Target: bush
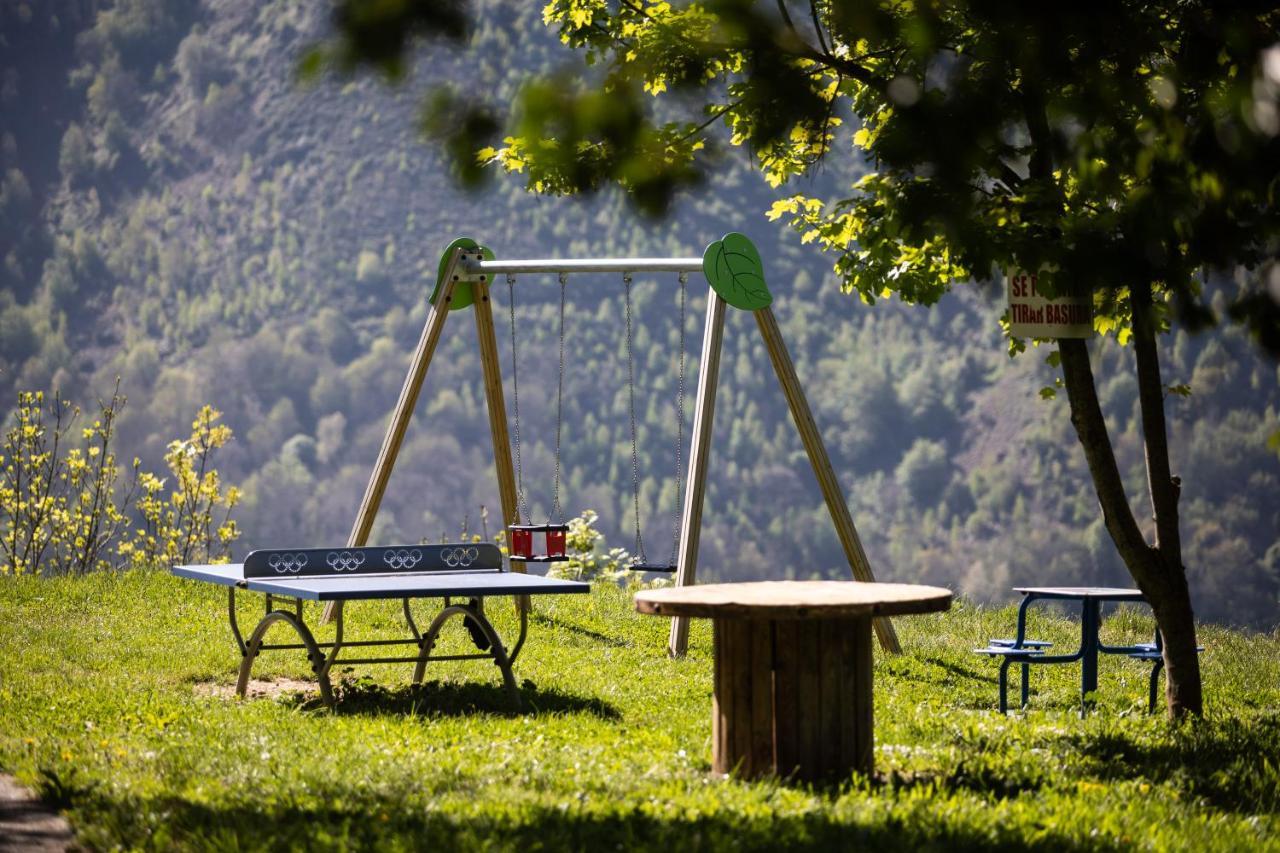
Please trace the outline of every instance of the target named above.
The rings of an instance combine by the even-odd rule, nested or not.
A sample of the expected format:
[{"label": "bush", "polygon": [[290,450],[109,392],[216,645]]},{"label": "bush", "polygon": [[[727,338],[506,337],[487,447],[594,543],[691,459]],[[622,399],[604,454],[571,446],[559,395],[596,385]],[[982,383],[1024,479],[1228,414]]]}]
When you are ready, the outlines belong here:
[{"label": "bush", "polygon": [[81,411],[56,395],[47,409],[43,392],[20,392],[13,426],[6,431],[0,456],[0,548],[4,559],[0,573],[13,575],[44,572],[52,574],[81,573],[108,565],[108,548],[127,524],[122,508],[127,509],[132,487],[118,506],[114,497],[118,471],[111,444],[123,399],[117,393],[106,403],[99,402],[99,416],[92,425],[79,430],[80,447],[65,447],[76,435],[74,427]]},{"label": "bush", "polygon": [[175,481],[168,494],[164,490],[166,481],[146,472],[139,477],[143,494],[137,503],[143,520],[132,541],[122,543],[121,552],[135,567],[205,562],[227,562],[231,543],[239,536],[238,526],[229,516],[242,495],[235,486],[223,487],[219,474],[210,464],[213,451],[222,447],[232,438],[232,429],[217,423],[222,413],[207,405],[202,407],[192,425],[190,438],[170,442],[164,460]]},{"label": "bush", "polygon": [[153,566],[161,562],[222,561],[239,531],[229,515],[241,495],[235,487],[224,488],[211,464],[211,453],[232,438],[229,427],[215,425],[221,414],[206,405],[197,416],[190,439],[172,442],[165,457],[173,482],[166,492],[167,480],[141,470],[140,459],[132,460],[129,486],[118,490],[120,469],[113,448],[116,425],[126,402],[117,389],[108,401],[99,400],[94,423],[77,430],[81,410],[56,394],[47,406],[44,392],[19,392],[13,419],[0,444],[0,575],[45,574],[76,574],[111,568]]},{"label": "bush", "polygon": [[596,529],[595,524],[598,520],[598,513],[589,509],[568,522],[568,532],[566,538],[566,552],[569,558],[565,563],[553,563],[549,575],[580,580],[607,579],[614,580],[628,574],[632,556],[624,549],[619,547],[609,548],[602,533]]}]

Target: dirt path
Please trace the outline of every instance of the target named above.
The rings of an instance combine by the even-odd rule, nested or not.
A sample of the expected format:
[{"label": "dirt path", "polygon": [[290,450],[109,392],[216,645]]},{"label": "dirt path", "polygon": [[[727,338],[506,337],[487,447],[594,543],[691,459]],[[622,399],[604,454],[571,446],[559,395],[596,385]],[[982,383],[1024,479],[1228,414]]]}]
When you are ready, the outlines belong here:
[{"label": "dirt path", "polygon": [[31,791],[18,784],[12,776],[0,773],[0,853],[10,853],[14,851],[37,851],[43,853],[68,850],[72,844],[74,837],[66,820],[38,800]]}]

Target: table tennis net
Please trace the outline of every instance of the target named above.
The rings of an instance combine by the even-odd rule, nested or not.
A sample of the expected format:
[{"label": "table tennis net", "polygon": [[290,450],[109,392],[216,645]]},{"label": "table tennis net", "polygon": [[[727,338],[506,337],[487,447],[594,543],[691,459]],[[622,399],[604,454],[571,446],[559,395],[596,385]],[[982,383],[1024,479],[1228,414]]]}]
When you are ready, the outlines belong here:
[{"label": "table tennis net", "polygon": [[459,571],[503,571],[503,561],[500,549],[492,543],[446,543],[435,545],[391,545],[372,547],[270,549],[253,551],[244,559],[244,577],[343,576],[357,574],[382,574],[402,572]]}]

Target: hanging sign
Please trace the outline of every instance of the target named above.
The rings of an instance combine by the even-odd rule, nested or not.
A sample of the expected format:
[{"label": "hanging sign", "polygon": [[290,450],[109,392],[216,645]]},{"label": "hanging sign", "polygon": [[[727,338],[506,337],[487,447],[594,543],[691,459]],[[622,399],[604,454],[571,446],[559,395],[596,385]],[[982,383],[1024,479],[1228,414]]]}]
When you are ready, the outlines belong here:
[{"label": "hanging sign", "polygon": [[1015,337],[1046,338],[1087,338],[1093,336],[1092,305],[1091,297],[1058,296],[1048,297],[1038,290],[1038,274],[1015,268],[1007,272],[1007,294],[1011,335]]}]

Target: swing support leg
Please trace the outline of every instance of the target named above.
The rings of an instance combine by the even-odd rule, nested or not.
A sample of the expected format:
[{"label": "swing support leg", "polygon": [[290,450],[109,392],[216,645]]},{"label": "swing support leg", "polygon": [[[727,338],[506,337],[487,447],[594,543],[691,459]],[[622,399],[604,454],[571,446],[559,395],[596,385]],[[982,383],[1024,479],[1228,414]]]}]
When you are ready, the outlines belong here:
[{"label": "swing support leg", "polygon": [[[366,544],[390,476],[434,353],[450,310],[462,249],[456,249],[446,266],[441,289],[425,323],[380,451],[358,511],[357,516],[348,540],[348,547],[362,546]],[[323,612],[321,624],[329,623],[341,607],[341,602],[328,602]]]},{"label": "swing support leg", "polygon": [[[725,300],[709,288],[708,303],[699,372],[685,500],[682,515],[677,565],[676,586],[687,586],[695,584],[703,504],[710,447],[712,439],[714,411],[726,305]],[[673,617],[670,632],[668,650],[672,657],[682,657],[687,649],[689,624],[687,616]]]},{"label": "swing support leg", "polygon": [[[473,283],[475,320],[482,364],[487,406],[504,527],[508,529],[518,522],[518,497],[510,444],[498,349],[496,339],[488,281]],[[517,596],[516,601],[517,612],[524,616],[531,610],[529,596]],[[510,560],[511,571],[522,573],[526,571],[524,561]]]},{"label": "swing support leg", "polygon": [[[866,582],[875,580],[830,461],[773,313],[767,307],[753,312],[775,372],[855,579]],[[715,397],[723,332],[725,301],[713,292],[709,299],[698,383],[698,393],[693,425],[687,490],[683,512],[676,584],[681,587],[696,583],[696,562],[714,413]],[[682,656],[688,648],[688,617],[674,617],[672,623],[668,649],[672,656]],[[898,654],[901,649],[891,621],[877,617],[872,623],[882,647],[887,653]]]},{"label": "swing support leg", "polygon": [[[771,308],[767,307],[753,312],[776,374],[815,475],[841,544],[855,579],[864,582],[875,582],[874,577],[835,474]],[[902,651],[892,624],[887,618],[879,617],[872,622],[883,650],[891,654],[898,654]]]}]

